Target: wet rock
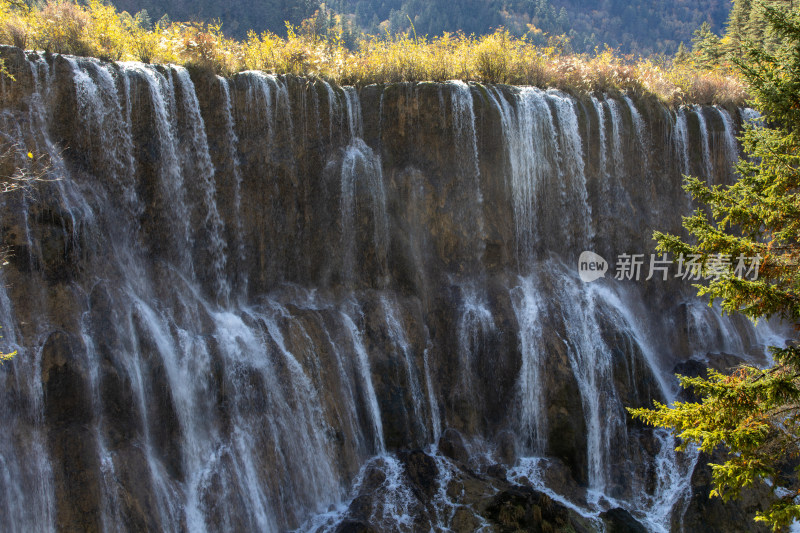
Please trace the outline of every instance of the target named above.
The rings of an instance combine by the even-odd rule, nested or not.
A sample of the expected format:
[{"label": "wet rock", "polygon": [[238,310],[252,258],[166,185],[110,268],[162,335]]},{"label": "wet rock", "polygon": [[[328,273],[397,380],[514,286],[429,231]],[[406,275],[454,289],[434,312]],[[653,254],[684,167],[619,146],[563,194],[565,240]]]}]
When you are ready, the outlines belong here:
[{"label": "wet rock", "polygon": [[413,452],[400,453],[399,457],[403,464],[405,469],[405,473],[411,482],[411,485],[415,493],[420,500],[425,501],[429,501],[438,487],[437,477],[439,472],[435,459],[421,451],[411,451]]},{"label": "wet rock", "polygon": [[45,392],[45,415],[51,427],[88,424],[93,418],[89,365],[85,358],[85,352],[78,338],[63,331],[57,331],[49,334],[42,350],[41,378]]},{"label": "wet rock", "polygon": [[517,462],[517,447],[516,438],[512,432],[508,431],[502,431],[497,437],[497,457],[501,460],[503,465],[512,466]]},{"label": "wet rock", "polygon": [[719,450],[711,457],[702,452],[692,475],[692,493],[681,522],[683,530],[689,533],[716,532],[734,533],[745,532],[767,533],[770,528],[753,520],[756,512],[765,510],[769,501],[769,489],[762,485],[744,489],[738,499],[727,502],[718,497],[708,497],[713,488],[712,473],[709,463],[720,463],[726,459]]},{"label": "wet rock", "polygon": [[42,350],[42,380],[45,393],[45,416],[48,422],[47,439],[50,455],[52,459],[56,501],[56,520],[66,532],[92,532],[101,530],[101,516],[100,501],[101,485],[99,452],[91,426],[94,415],[92,407],[89,371],[83,348],[77,338],[64,332],[54,332],[48,337]]},{"label": "wet rock", "polygon": [[[347,510],[347,516],[351,518],[351,524],[359,524],[367,522],[372,514],[373,507],[377,502],[372,501],[374,496],[362,490],[362,493],[355,497],[351,502]],[[359,522],[363,520],[365,522]]]},{"label": "wet rock", "polygon": [[673,373],[689,377],[700,377],[707,378],[707,365],[699,361],[692,359],[678,363],[673,369]]},{"label": "wet rock", "polygon": [[463,508],[459,508],[455,511],[450,529],[456,533],[470,533],[480,530],[482,524],[478,517],[470,510]]},{"label": "wet rock", "polygon": [[505,466],[498,464],[488,466],[486,471],[486,475],[496,478],[500,479],[505,480],[507,475],[507,470]]},{"label": "wet rock", "polygon": [[512,487],[498,494],[487,508],[485,512],[485,516],[500,526],[501,531],[512,531],[522,530],[534,532],[565,532],[570,531],[585,532],[584,526],[578,523],[573,519],[569,510],[562,505],[552,501],[549,497],[532,489],[523,487]]},{"label": "wet rock", "polygon": [[[688,377],[698,377],[707,378],[707,365],[699,361],[692,359],[678,363],[673,369],[673,373]],[[698,402],[702,399],[690,388],[686,389],[682,388],[679,394],[681,401]]]},{"label": "wet rock", "polygon": [[549,458],[542,463],[543,470],[542,474],[545,485],[553,489],[559,494],[564,496],[570,500],[579,504],[584,504],[586,500],[586,487],[573,478],[571,468],[560,460],[553,458]]},{"label": "wet rock", "polygon": [[621,508],[614,508],[600,514],[600,518],[604,521],[606,533],[647,533],[647,529],[640,523],[627,511]]},{"label": "wet rock", "polygon": [[469,455],[461,435],[456,429],[448,428],[441,435],[437,446],[440,453],[444,456],[459,462],[466,463],[469,459]]},{"label": "wet rock", "polygon": [[378,531],[367,524],[360,522],[353,521],[347,520],[338,525],[335,531],[337,533],[378,533]]}]

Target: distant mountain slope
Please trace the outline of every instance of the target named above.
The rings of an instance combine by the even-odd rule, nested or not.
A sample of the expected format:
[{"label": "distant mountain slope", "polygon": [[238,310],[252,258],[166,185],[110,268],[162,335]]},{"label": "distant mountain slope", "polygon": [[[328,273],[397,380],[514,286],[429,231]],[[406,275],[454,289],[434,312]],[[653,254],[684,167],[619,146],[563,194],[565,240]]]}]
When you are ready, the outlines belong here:
[{"label": "distant mountain slope", "polygon": [[[712,31],[719,33],[731,8],[731,0],[430,0],[332,0],[326,3],[329,9],[349,16],[363,32],[379,33],[409,29],[411,19],[418,34],[437,35],[444,31],[483,34],[503,25],[517,35],[529,32],[532,26],[551,35],[568,34],[575,51],[590,51],[597,46],[608,44],[625,52],[650,53],[675,53],[680,42],[688,44],[694,31],[704,22],[708,22]],[[113,0],[117,8],[133,13],[145,8],[154,21],[166,13],[174,20],[198,19],[202,20],[221,19],[225,32],[238,37],[243,37],[248,29],[285,33],[284,19],[296,23],[309,16],[320,6],[318,0],[228,0],[224,3],[216,0]]]},{"label": "distant mountain slope", "polygon": [[526,33],[529,23],[550,34],[568,34],[576,51],[591,51],[596,46],[607,44],[624,51],[650,54],[655,52],[674,53],[682,41],[689,45],[693,32],[704,22],[709,22],[712,31],[720,32],[731,8],[731,0],[556,0],[352,0],[335,0],[327,5],[336,11],[355,14],[358,25],[372,32],[376,32],[378,23],[387,19],[392,30],[409,27],[408,16],[412,19],[418,34],[438,34],[444,31],[462,30],[468,33],[483,33],[502,25],[519,34]]},{"label": "distant mountain slope", "polygon": [[228,35],[243,38],[249,29],[259,31],[268,30],[285,35],[285,20],[295,24],[312,15],[319,5],[318,0],[111,0],[112,4],[120,10],[128,11],[133,14],[145,8],[154,22],[166,14],[172,21],[210,21],[218,18],[223,24],[223,28]]}]

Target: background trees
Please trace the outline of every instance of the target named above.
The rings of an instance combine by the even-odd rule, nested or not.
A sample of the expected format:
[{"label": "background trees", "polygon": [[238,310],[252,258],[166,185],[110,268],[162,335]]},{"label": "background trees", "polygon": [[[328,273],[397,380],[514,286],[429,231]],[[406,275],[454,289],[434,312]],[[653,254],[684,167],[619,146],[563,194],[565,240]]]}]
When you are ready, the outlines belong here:
[{"label": "background trees", "polygon": [[675,0],[668,2],[655,0],[466,0],[457,2],[412,0],[333,0],[326,2],[315,0],[230,0],[224,3],[213,0],[190,2],[183,0],[111,0],[117,8],[133,13],[145,8],[154,21],[166,14],[173,20],[221,21],[225,32],[235,38],[243,38],[250,29],[260,33],[266,30],[285,35],[285,21],[295,24],[311,16],[323,3],[325,8],[345,16],[363,32],[371,34],[395,33],[408,30],[412,21],[419,35],[438,35],[459,30],[480,35],[491,33],[501,25],[517,36],[525,34],[533,27],[550,35],[567,35],[575,52],[589,52],[605,44],[628,53],[650,54],[655,53],[675,54],[681,42],[689,43],[694,30],[706,21],[714,32],[720,32],[730,9],[730,0]]}]

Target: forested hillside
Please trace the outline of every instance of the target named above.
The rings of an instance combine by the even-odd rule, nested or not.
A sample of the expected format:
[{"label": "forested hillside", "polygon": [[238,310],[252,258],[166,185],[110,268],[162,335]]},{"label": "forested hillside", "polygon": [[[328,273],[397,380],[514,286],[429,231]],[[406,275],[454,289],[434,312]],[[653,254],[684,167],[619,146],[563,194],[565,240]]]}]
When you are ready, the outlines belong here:
[{"label": "forested hillside", "polygon": [[[731,60],[743,56],[743,49],[747,47],[747,43],[756,44],[771,54],[781,42],[780,35],[770,28],[764,6],[769,6],[782,10],[797,9],[793,0],[734,0],[724,31],[720,34],[714,32],[709,25],[705,24],[698,29],[693,37],[692,60],[705,68],[712,68],[729,65]],[[685,59],[682,52],[678,56],[679,61]]]},{"label": "forested hillside", "polygon": [[[575,52],[588,52],[605,43],[626,52],[636,52],[646,55],[653,53],[674,53],[682,41],[688,43],[694,31],[704,22],[708,22],[713,31],[720,31],[725,21],[732,3],[728,0],[677,0],[669,2],[654,0],[505,0],[470,0],[455,2],[444,0],[335,0],[328,5],[336,11],[355,14],[356,24],[372,33],[388,28],[392,31],[407,28],[412,20],[418,33],[434,35],[446,31],[462,30],[467,33],[483,33],[501,25],[518,35],[543,32],[552,35],[567,34]],[[389,23],[379,27],[384,19]]]},{"label": "forested hillside", "polygon": [[[485,34],[500,26],[506,27],[517,36],[528,34],[533,37],[568,35],[573,51],[588,52],[605,43],[626,52],[635,52],[645,55],[653,53],[674,53],[681,42],[689,43],[693,32],[706,21],[713,32],[721,31],[731,6],[730,0],[676,0],[668,2],[652,0],[463,0],[455,2],[451,0],[331,0],[325,4],[329,10],[342,14],[350,21],[355,31],[373,34],[393,33],[410,29],[412,20],[418,34],[436,35],[460,30],[468,34]],[[190,2],[183,0],[114,0],[115,7],[134,13],[145,8],[154,21],[166,14],[173,20],[205,20],[220,19],[227,34],[243,38],[249,29],[285,34],[285,19],[295,24],[313,14],[320,6],[319,0],[231,0],[224,2],[205,0]]]},{"label": "forested hillside", "polygon": [[226,34],[236,37],[244,37],[250,28],[259,32],[267,30],[285,35],[285,21],[297,24],[314,13],[319,6],[319,0],[134,0],[110,0],[121,11],[127,11],[132,14],[144,9],[154,22],[166,15],[173,20],[193,20],[207,22],[217,19],[222,22]]}]

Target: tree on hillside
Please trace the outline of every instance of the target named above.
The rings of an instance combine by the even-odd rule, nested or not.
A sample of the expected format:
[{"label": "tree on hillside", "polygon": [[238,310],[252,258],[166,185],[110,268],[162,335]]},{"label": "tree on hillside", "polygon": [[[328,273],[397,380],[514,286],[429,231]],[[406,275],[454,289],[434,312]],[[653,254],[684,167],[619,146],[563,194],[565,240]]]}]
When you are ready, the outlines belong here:
[{"label": "tree on hillside", "polygon": [[215,0],[197,0],[193,2],[185,2],[181,0],[113,0],[113,4],[118,10],[133,13],[145,10],[156,20],[167,14],[171,20],[188,20],[210,22],[218,20],[228,35],[238,38],[245,37],[248,30],[252,29],[259,33],[266,30],[282,35],[286,34],[285,21],[296,25],[313,14],[320,6],[319,0],[233,0],[226,2],[219,2]]},{"label": "tree on hillside", "polygon": [[[745,43],[743,57],[731,59],[751,85],[754,106],[763,114],[763,122],[747,126],[742,141],[747,157],[737,164],[738,181],[732,185],[708,187],[698,178],[687,178],[685,188],[708,208],[684,219],[684,226],[697,242],[691,245],[677,236],[655,232],[659,250],[681,255],[700,254],[706,271],[722,257],[732,258],[726,274],[698,289],[700,294],[720,301],[725,312],[740,312],[753,319],[779,317],[796,325],[800,319],[800,163],[800,11],[764,7],[763,18],[779,41],[773,52],[764,44]],[[682,387],[691,388],[702,399],[698,403],[678,402],[669,407],[657,403],[654,409],[632,409],[633,416],[656,426],[671,428],[681,439],[681,449],[694,442],[706,453],[718,449],[727,450],[724,463],[712,465],[714,488],[712,495],[735,499],[743,488],[760,481],[771,488],[773,499],[768,509],[756,514],[756,520],[768,522],[778,532],[800,517],[800,487],[796,465],[800,450],[800,347],[795,343],[783,348],[772,348],[774,366],[764,369],[743,365],[728,376],[709,370],[708,379],[679,377]],[[758,279],[742,279],[734,274],[738,257],[761,257]]]},{"label": "tree on hillside", "polygon": [[724,54],[721,44],[721,38],[712,32],[709,24],[705,21],[700,28],[695,32],[692,39],[693,45],[693,52],[704,66],[709,67],[717,65]]},{"label": "tree on hillside", "polygon": [[794,0],[763,0],[759,1],[749,0],[734,0],[732,8],[727,21],[726,30],[727,41],[726,45],[727,51],[734,53],[740,49],[743,43],[750,41],[759,42],[767,51],[774,52],[780,43],[780,38],[770,30],[765,14],[764,7],[768,5],[776,9],[787,10],[794,10]]}]

